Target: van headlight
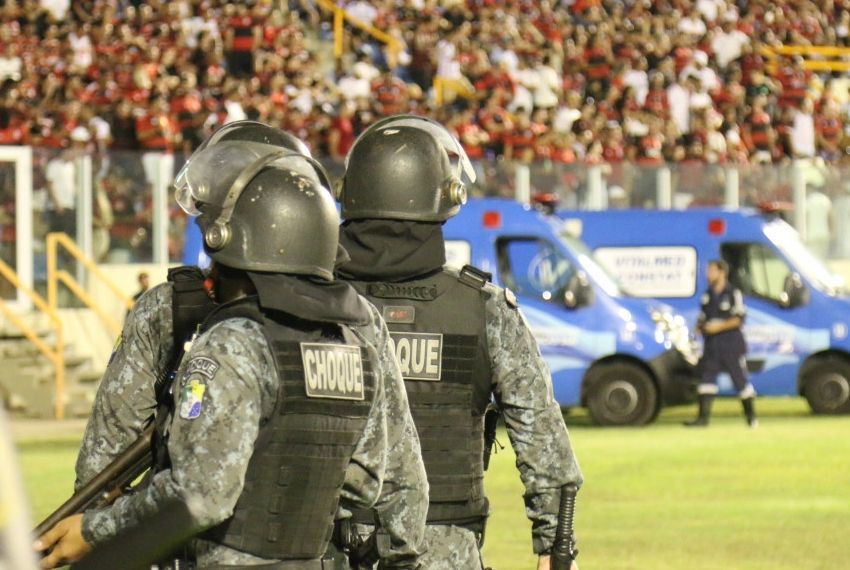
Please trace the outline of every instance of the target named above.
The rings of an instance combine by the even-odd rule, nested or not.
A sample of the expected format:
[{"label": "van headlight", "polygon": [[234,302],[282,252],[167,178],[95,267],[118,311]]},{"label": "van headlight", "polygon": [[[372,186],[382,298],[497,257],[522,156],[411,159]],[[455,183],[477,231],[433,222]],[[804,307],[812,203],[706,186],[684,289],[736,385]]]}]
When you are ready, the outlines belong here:
[{"label": "van headlight", "polygon": [[698,359],[695,345],[690,336],[686,321],[681,315],[674,315],[671,311],[654,309],[651,312],[651,316],[656,325],[656,336],[661,336],[673,347],[677,349],[688,362],[695,365]]}]

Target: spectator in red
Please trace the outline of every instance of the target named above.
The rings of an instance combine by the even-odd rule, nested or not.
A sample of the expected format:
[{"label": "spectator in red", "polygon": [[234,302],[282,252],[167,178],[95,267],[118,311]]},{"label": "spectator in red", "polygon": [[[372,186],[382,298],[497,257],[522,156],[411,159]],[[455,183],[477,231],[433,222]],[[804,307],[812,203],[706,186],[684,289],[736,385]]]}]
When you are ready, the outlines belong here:
[{"label": "spectator in red", "polygon": [[476,122],[473,108],[468,108],[458,115],[456,119],[452,123],[455,133],[468,156],[471,160],[476,161],[484,158],[485,154],[485,149],[490,140],[490,135]]},{"label": "spectator in red", "polygon": [[162,98],[153,102],[136,120],[136,135],[143,149],[151,151],[172,151],[180,139],[177,125],[170,114],[168,102]]},{"label": "spectator in red", "polygon": [[779,106],[785,108],[789,107],[799,109],[806,96],[810,74],[811,73],[802,68],[802,58],[796,56],[792,59],[784,59],[782,65],[779,70],[777,78],[781,88],[781,93],[779,97]]},{"label": "spectator in red", "polygon": [[228,4],[225,7],[226,20],[224,33],[226,58],[228,71],[232,76],[240,78],[250,77],[254,71],[254,53],[262,40],[262,29],[255,22],[249,11],[247,4],[242,3]]},{"label": "spectator in red", "polygon": [[512,130],[506,133],[504,139],[504,155],[507,160],[515,159],[527,164],[533,161],[535,154],[534,149],[535,143],[539,134],[532,127],[530,116],[527,111],[521,110],[516,117]]},{"label": "spectator in red", "polygon": [[407,85],[400,79],[396,77],[391,70],[385,70],[371,85],[371,90],[376,102],[376,110],[380,116],[387,116],[397,114],[404,111],[407,103]]},{"label": "spectator in red", "polygon": [[767,96],[759,95],[753,100],[752,109],[746,120],[744,130],[744,141],[749,149],[754,162],[771,162],[774,154],[775,136],[770,115],[766,112]]},{"label": "spectator in red", "polygon": [[827,100],[821,105],[821,109],[816,119],[816,138],[818,150],[818,154],[826,161],[831,162],[837,161],[843,155],[841,145],[843,134],[843,126],[839,116],[839,112],[837,104],[831,100]]},{"label": "spectator in red", "polygon": [[638,159],[638,163],[645,166],[657,166],[663,164],[663,149],[665,140],[663,135],[661,126],[663,123],[659,118],[653,118],[649,123],[649,130],[647,134],[640,139]]},{"label": "spectator in red", "polygon": [[610,42],[606,35],[602,33],[597,33],[590,41],[589,47],[584,50],[583,58],[586,63],[586,72],[588,79],[588,94],[600,99],[610,84],[610,77],[614,60]]},{"label": "spectator in red", "polygon": [[665,81],[664,76],[659,72],[651,74],[649,81],[649,87],[643,107],[645,111],[659,117],[667,119],[669,116],[669,111],[670,107],[665,86]]},{"label": "spectator in red", "polygon": [[339,113],[332,121],[328,137],[328,151],[331,158],[338,162],[343,161],[355,139],[354,117],[356,110],[356,104],[350,101],[345,101],[341,106]]}]

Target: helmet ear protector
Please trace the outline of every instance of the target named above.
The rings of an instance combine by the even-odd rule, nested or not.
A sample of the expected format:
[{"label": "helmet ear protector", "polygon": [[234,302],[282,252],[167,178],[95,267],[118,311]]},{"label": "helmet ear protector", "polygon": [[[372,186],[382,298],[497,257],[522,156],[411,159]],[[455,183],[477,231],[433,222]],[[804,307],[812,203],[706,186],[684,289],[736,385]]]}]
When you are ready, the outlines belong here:
[{"label": "helmet ear protector", "polygon": [[329,178],[324,168],[320,163],[313,158],[288,149],[279,150],[259,158],[241,173],[233,183],[222,204],[221,211],[215,221],[204,230],[204,243],[211,250],[220,250],[227,246],[233,237],[229,222],[239,197],[252,180],[270,165],[281,158],[294,157],[307,161],[313,168],[318,177],[321,184],[326,189],[330,188]]},{"label": "helmet ear protector", "polygon": [[443,195],[448,199],[452,206],[461,206],[466,204],[468,197],[468,192],[465,184],[456,176],[451,176],[443,183],[442,190]]}]

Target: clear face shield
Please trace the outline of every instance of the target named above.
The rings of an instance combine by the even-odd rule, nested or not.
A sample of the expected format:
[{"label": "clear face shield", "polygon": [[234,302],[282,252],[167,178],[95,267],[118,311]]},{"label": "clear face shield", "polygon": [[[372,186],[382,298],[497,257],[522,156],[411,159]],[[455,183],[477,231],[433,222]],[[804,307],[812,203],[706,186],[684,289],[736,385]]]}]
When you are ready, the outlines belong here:
[{"label": "clear face shield", "polygon": [[[413,128],[427,132],[447,153],[451,162],[457,180],[470,184],[475,182],[476,174],[473,165],[458,140],[447,130],[441,125],[427,118],[414,115],[398,115],[379,120],[372,125],[357,138],[351,148],[355,148],[366,133],[373,132],[377,130],[386,131],[396,127]],[[347,171],[349,158],[353,153],[349,152],[345,161],[345,166]]]},{"label": "clear face shield", "polygon": [[195,152],[177,175],[172,185],[177,203],[188,214],[194,216],[201,215],[201,205],[208,205],[221,209],[214,223],[227,223],[242,192],[255,176],[266,167],[273,166],[290,171],[292,175],[301,178],[305,187],[317,183],[330,192],[330,180],[323,167],[314,159],[294,151],[267,144],[241,141],[224,141]]}]

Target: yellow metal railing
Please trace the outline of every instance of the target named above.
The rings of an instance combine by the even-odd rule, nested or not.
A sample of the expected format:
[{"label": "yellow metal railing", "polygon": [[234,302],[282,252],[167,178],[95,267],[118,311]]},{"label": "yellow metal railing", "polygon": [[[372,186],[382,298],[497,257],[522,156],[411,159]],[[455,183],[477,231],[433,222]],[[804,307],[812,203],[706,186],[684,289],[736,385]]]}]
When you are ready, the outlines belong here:
[{"label": "yellow metal railing", "polygon": [[338,59],[344,54],[344,24],[345,22],[366,32],[379,41],[385,43],[393,53],[397,53],[401,48],[399,40],[391,36],[383,31],[352,16],[343,9],[330,0],[317,0],[317,4],[322,8],[332,13],[334,19],[333,23],[334,37],[334,56]]},{"label": "yellow metal railing", "polygon": [[771,73],[775,73],[778,67],[778,61],[780,57],[786,57],[799,56],[803,57],[802,68],[813,71],[850,71],[850,60],[842,59],[850,57],[850,48],[837,46],[780,45],[781,46],[761,46],[760,53],[768,59],[766,66]]},{"label": "yellow metal railing", "polygon": [[81,251],[70,237],[63,233],[49,233],[46,240],[47,250],[47,294],[49,306],[55,311],[58,305],[57,295],[59,282],[63,283],[68,289],[88,307],[94,311],[105,325],[116,337],[121,331],[121,325],[106,313],[103,309],[68,272],[57,268],[57,260],[58,250],[60,246],[79,263],[83,265],[90,273],[106,286],[121,303],[129,310],[133,305],[132,299],[122,292],[105,274],[96,264]]},{"label": "yellow metal railing", "polygon": [[0,259],[0,274],[18,290],[23,292],[40,312],[46,314],[55,332],[55,342],[53,348],[39,336],[36,331],[31,327],[0,298],[0,312],[21,331],[28,340],[53,364],[55,371],[54,398],[54,412],[56,419],[64,419],[65,385],[64,336],[63,327],[56,310],[37,293],[24,284],[13,269]]}]

